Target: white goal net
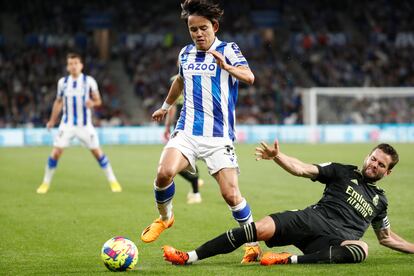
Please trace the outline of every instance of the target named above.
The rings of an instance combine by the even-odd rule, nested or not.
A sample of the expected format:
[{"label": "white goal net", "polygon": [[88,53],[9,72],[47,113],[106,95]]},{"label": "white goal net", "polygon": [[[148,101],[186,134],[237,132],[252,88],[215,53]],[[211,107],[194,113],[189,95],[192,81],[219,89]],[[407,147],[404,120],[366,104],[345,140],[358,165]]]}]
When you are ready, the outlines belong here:
[{"label": "white goal net", "polygon": [[350,88],[334,87],[327,88],[317,87],[305,89],[303,88],[297,88],[302,95],[303,109],[303,118],[304,124],[311,125],[334,124],[389,124],[414,123],[414,87],[354,87]]}]

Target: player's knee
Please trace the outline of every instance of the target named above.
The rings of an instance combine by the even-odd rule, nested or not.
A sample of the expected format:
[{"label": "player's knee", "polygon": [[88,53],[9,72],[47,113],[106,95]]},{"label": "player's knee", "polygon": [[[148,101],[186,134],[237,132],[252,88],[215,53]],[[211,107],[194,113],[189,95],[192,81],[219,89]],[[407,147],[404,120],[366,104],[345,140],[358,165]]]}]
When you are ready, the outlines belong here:
[{"label": "player's knee", "polygon": [[157,184],[164,185],[164,184],[167,185],[172,181],[176,174],[176,173],[172,168],[165,166],[159,166],[157,176]]},{"label": "player's knee", "polygon": [[224,199],[229,206],[235,206],[241,202],[242,200],[242,198],[239,192],[234,189],[229,189],[221,192]]},{"label": "player's knee", "polygon": [[94,148],[96,149],[92,149],[90,150],[91,152],[98,161],[100,157],[101,158],[104,154],[103,151],[99,148]]},{"label": "player's knee", "polygon": [[54,160],[58,160],[62,154],[63,153],[63,149],[61,148],[54,148],[52,151],[51,156]]},{"label": "player's knee", "polygon": [[257,238],[258,241],[267,241],[271,239],[274,235],[276,230],[276,226],[274,220],[269,216],[267,216],[262,219],[256,222],[255,223]]}]

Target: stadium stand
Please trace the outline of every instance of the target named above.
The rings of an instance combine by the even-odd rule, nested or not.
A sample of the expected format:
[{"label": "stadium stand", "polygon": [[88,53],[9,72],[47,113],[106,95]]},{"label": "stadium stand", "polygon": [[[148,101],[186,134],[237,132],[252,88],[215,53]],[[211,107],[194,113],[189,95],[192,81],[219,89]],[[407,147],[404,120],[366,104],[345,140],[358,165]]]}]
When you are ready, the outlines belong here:
[{"label": "stadium stand", "polygon": [[[87,73],[96,77],[105,103],[103,107],[96,110],[97,125],[107,125],[150,124],[150,115],[162,102],[168,90],[171,76],[177,73],[176,58],[181,47],[190,42],[185,25],[179,19],[179,5],[170,1],[158,1],[154,3],[138,1],[90,1],[86,3],[76,0],[60,2],[34,0],[29,2],[10,2],[1,4],[0,45],[0,127],[27,126],[43,126],[48,118],[55,93],[55,88],[58,77],[64,74],[64,56],[68,50],[79,50],[85,57]],[[226,13],[222,24],[226,31],[217,35],[224,40],[237,42],[250,64],[256,77],[254,86],[240,86],[237,115],[239,123],[250,124],[302,124],[302,105],[300,96],[294,87],[414,86],[414,67],[410,59],[414,43],[414,24],[410,17],[413,13],[414,5],[411,1],[345,1],[334,3],[330,1],[244,1],[222,1]],[[359,109],[353,119],[337,116],[332,122],[343,123],[413,122],[413,115],[409,112],[399,112],[392,116],[386,113],[373,120],[372,114],[363,108],[367,103],[350,102],[348,109]],[[106,60],[100,57],[99,44],[95,43],[94,31],[98,28],[110,29],[110,58]],[[413,110],[413,103],[396,99],[374,103],[380,106],[390,105],[402,110]],[[114,62],[120,62],[124,72],[114,72]],[[337,102],[329,105],[343,105]],[[21,43],[8,43],[14,40]]]}]

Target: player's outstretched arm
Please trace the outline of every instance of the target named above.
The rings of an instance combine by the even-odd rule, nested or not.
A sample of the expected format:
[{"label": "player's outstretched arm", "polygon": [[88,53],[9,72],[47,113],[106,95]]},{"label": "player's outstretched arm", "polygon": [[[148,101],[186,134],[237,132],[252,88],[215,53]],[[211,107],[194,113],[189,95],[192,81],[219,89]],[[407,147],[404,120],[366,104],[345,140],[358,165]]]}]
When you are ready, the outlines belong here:
[{"label": "player's outstretched arm", "polygon": [[63,102],[62,98],[57,98],[54,102],[53,104],[52,111],[50,118],[46,125],[47,129],[53,128],[57,121],[59,115],[63,107]]},{"label": "player's outstretched arm", "polygon": [[158,122],[159,122],[164,119],[168,111],[170,106],[174,104],[177,99],[180,95],[184,87],[184,82],[181,76],[177,76],[171,85],[169,92],[165,101],[162,107],[155,111],[152,115],[152,119]]},{"label": "player's outstretched arm", "polygon": [[392,232],[390,228],[385,228],[387,229],[376,230],[375,232],[377,237],[380,244],[394,250],[406,253],[414,254],[414,244],[407,241],[402,238],[396,234],[397,233]]},{"label": "player's outstretched arm", "polygon": [[223,55],[220,53],[214,50],[207,52],[213,55],[221,69],[228,71],[231,75],[239,80],[250,85],[252,85],[254,82],[255,77],[251,70],[248,67],[244,66],[233,66],[227,63]]},{"label": "player's outstretched arm", "polygon": [[318,167],[312,164],[305,163],[296,158],[283,154],[280,150],[279,144],[277,140],[276,140],[273,148],[268,146],[265,142],[261,142],[261,147],[256,147],[255,156],[256,154],[256,160],[260,160],[262,159],[269,160],[273,160],[281,167],[288,172],[293,175],[298,176],[309,178],[316,178],[319,172]]}]

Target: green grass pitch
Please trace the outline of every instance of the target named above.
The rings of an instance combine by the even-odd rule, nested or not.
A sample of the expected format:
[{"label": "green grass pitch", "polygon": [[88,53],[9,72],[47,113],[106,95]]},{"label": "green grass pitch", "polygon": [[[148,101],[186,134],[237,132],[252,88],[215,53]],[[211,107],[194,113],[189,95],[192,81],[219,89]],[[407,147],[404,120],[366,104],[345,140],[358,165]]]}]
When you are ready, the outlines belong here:
[{"label": "green grass pitch", "polygon": [[[103,173],[88,151],[80,147],[68,148],[60,161],[49,194],[39,195],[34,192],[42,180],[46,159],[51,147],[0,148],[0,274],[13,275],[110,275],[100,260],[100,249],[104,242],[115,235],[127,236],[135,242],[139,250],[139,260],[135,269],[127,273],[141,275],[267,275],[412,275],[414,271],[414,256],[393,251],[379,245],[371,228],[364,237],[371,248],[366,262],[354,265],[298,265],[263,267],[257,264],[245,266],[239,264],[243,251],[239,249],[230,254],[213,257],[190,266],[180,267],[170,265],[162,259],[161,245],[168,244],[184,250],[193,249],[228,229],[237,226],[220,194],[217,184],[207,174],[204,163],[200,162],[201,174],[206,183],[201,189],[203,203],[199,205],[186,205],[186,195],[191,186],[180,177],[176,177],[176,194],[174,199],[175,225],[164,233],[155,243],[143,244],[139,238],[141,231],[157,216],[152,185],[162,146],[105,146],[104,150],[107,154],[124,191],[118,194],[111,193]],[[241,190],[251,206],[256,219],[274,212],[305,207],[319,200],[324,185],[290,175],[269,161],[255,162],[253,153],[255,145],[236,145],[241,171],[239,181]],[[389,215],[392,230],[414,243],[414,187],[413,183],[414,149],[413,144],[396,144],[401,161],[390,176],[379,183],[385,189],[389,200]],[[317,145],[291,144],[282,146],[282,150],[307,162],[317,163],[335,161],[360,165],[374,144],[334,145]],[[293,246],[274,250],[286,250],[299,253]],[[264,250],[269,250],[262,244]]]}]

